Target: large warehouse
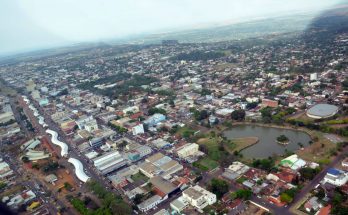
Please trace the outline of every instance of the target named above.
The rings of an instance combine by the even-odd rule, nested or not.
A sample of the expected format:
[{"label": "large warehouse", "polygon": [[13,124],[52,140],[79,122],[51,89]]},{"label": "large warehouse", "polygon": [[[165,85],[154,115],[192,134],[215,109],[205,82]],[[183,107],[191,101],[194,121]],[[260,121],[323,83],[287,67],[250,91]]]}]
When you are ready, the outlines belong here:
[{"label": "large warehouse", "polygon": [[318,104],[316,105],[315,105],[309,109],[308,109],[306,113],[308,117],[316,119],[321,119],[331,117],[335,115],[338,111],[339,110],[337,106],[333,105],[325,104]]}]

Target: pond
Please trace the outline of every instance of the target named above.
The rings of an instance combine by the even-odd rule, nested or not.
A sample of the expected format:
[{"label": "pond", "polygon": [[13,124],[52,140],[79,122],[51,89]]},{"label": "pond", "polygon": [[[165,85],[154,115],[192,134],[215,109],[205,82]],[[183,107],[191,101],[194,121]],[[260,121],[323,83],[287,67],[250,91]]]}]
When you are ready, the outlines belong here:
[{"label": "pond", "polygon": [[[223,134],[226,138],[230,139],[248,137],[258,137],[259,141],[258,143],[242,150],[241,152],[244,157],[252,159],[265,158],[275,155],[281,155],[285,154],[285,150],[291,151],[295,151],[301,148],[300,143],[305,147],[309,145],[309,141],[311,141],[311,137],[305,132],[288,129],[267,127],[262,126],[250,125],[239,125],[231,128],[223,132]],[[285,135],[290,141],[288,145],[282,145],[277,142],[277,138],[281,135]]]}]

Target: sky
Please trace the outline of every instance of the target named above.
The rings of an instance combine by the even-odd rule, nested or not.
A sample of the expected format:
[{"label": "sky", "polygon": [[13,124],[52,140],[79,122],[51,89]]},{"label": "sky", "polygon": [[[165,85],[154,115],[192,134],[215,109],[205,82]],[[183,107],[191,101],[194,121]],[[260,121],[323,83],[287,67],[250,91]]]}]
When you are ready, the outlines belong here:
[{"label": "sky", "polygon": [[182,29],[196,28],[202,26],[219,23],[229,23],[263,17],[277,16],[302,11],[317,11],[328,8],[340,2],[339,0],[85,0],[0,0],[0,55],[15,53],[82,42],[100,41],[121,38],[137,34],[146,34],[172,31]]}]

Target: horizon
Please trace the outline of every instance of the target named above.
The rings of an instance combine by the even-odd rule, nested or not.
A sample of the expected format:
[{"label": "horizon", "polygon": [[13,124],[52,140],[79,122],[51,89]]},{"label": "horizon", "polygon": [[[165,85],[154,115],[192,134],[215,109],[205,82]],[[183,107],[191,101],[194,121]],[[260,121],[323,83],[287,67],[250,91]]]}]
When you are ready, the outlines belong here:
[{"label": "horizon", "polygon": [[95,43],[122,40],[126,40],[131,37],[136,37],[140,36],[209,28],[216,25],[223,26],[246,22],[256,19],[264,19],[305,12],[318,13],[334,6],[343,1],[335,0],[325,0],[318,3],[314,0],[309,0],[304,3],[299,0],[285,0],[281,2],[273,0],[243,2],[239,0],[233,1],[220,0],[214,4],[207,1],[187,0],[181,0],[174,3],[167,1],[149,0],[140,4],[138,0],[125,3],[121,2],[100,2],[95,0],[83,1],[79,0],[69,4],[68,0],[47,2],[41,0],[25,1],[5,1],[0,3],[1,21],[0,26],[7,32],[0,37],[0,57],[53,48],[70,46],[81,43]]}]

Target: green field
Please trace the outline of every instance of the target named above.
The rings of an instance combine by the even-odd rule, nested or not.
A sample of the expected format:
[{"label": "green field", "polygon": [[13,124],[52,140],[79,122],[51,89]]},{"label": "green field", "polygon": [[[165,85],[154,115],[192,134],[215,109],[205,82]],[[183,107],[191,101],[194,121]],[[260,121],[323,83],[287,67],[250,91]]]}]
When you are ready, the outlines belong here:
[{"label": "green field", "polygon": [[209,171],[214,169],[218,167],[219,165],[219,163],[213,160],[208,157],[205,157],[201,159],[193,164],[196,167],[203,171]]}]

